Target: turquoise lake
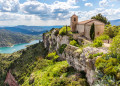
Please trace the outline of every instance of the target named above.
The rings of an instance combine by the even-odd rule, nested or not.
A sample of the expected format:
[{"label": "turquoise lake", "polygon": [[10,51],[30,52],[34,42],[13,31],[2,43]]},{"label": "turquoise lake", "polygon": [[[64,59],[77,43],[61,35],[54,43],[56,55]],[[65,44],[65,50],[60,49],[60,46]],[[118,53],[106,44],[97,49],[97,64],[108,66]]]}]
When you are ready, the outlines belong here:
[{"label": "turquoise lake", "polygon": [[21,50],[21,49],[25,49],[27,45],[30,45],[34,44],[39,43],[39,40],[35,40],[33,41],[29,42],[31,43],[27,43],[17,44],[11,47],[1,47],[0,49],[0,53],[11,53]]}]

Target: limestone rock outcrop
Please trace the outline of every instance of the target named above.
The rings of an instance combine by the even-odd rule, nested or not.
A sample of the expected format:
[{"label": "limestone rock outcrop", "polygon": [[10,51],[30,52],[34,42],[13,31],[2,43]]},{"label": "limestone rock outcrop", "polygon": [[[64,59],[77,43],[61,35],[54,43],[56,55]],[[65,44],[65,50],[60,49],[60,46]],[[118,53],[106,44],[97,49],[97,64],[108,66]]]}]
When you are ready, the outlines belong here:
[{"label": "limestone rock outcrop", "polygon": [[[44,34],[43,38],[44,46],[49,49],[49,52],[51,52],[55,50],[60,57],[60,58],[65,59],[68,61],[69,65],[73,66],[73,67],[79,71],[83,71],[86,72],[86,75],[88,83],[92,86],[92,85],[96,78],[95,77],[95,71],[96,69],[94,65],[95,63],[95,61],[97,57],[92,59],[89,58],[90,54],[105,53],[109,52],[108,51],[107,49],[103,48],[102,48],[86,47],[82,49],[79,48],[71,45],[69,45],[69,36],[65,36],[67,35],[63,36],[58,35],[56,36],[54,35],[55,31],[54,29],[51,33],[48,33]],[[67,46],[62,54],[61,55],[58,51],[59,47],[63,44],[67,44]],[[81,45],[82,43],[85,44],[89,43],[88,42],[88,41],[83,39],[79,37],[78,36],[78,41]],[[84,43],[83,42],[84,41],[85,41]]]},{"label": "limestone rock outcrop", "polygon": [[68,60],[69,65],[73,66],[74,68],[80,71],[85,71],[86,72],[86,76],[88,81],[90,85],[92,85],[96,78],[95,77],[95,68],[94,63],[95,65],[95,59],[97,58],[91,59],[89,59],[90,54],[105,53],[109,52],[105,49],[100,48],[88,47],[84,48],[80,51],[78,47],[73,46],[69,45],[68,44],[65,50],[66,58],[67,62]]}]

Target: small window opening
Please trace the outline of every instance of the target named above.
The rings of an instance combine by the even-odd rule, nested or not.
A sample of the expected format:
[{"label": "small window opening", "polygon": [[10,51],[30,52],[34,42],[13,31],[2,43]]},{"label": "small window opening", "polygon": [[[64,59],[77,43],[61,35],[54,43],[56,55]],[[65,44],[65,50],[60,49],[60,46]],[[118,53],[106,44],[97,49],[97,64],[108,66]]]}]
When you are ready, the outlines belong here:
[{"label": "small window opening", "polygon": [[76,18],[74,18],[74,21],[76,21]]}]

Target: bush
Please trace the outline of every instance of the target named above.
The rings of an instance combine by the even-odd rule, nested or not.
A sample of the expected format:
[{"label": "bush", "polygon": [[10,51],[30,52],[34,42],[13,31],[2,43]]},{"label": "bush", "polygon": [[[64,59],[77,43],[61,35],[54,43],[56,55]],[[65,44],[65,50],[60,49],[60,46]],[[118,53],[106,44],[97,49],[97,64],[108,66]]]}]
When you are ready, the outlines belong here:
[{"label": "bush", "polygon": [[99,40],[97,39],[93,41],[93,46],[96,47],[102,47],[103,42],[101,41],[103,40]]},{"label": "bush", "polygon": [[55,30],[54,34],[56,37],[59,33],[59,30],[57,28],[56,31]]},{"label": "bush", "polygon": [[59,35],[63,36],[64,35],[71,34],[71,28],[69,27],[65,26],[61,28],[59,32]]},{"label": "bush", "polygon": [[120,80],[120,72],[118,73],[117,73],[116,77],[118,77],[116,78]]},{"label": "bush", "polygon": [[95,64],[96,68],[99,70],[103,70],[104,67],[105,69],[106,64],[106,60],[101,57],[100,57],[96,59]]},{"label": "bush", "polygon": [[109,40],[111,38],[107,35],[104,34],[100,36],[95,39],[102,40]]},{"label": "bush", "polygon": [[46,58],[50,60],[51,60],[55,61],[59,56],[55,53],[57,52],[51,52],[53,53],[49,53]]},{"label": "bush", "polygon": [[104,69],[104,73],[108,75],[116,75],[117,73],[117,71],[114,66],[110,66]]},{"label": "bush", "polygon": [[59,48],[58,50],[60,54],[62,54],[67,45],[66,44],[62,44]]},{"label": "bush", "polygon": [[90,54],[88,58],[91,59],[95,58],[93,57],[102,56],[103,55],[103,51],[102,53]]},{"label": "bush", "polygon": [[118,35],[120,30],[120,26],[117,26],[113,25],[115,26],[110,25],[106,25],[105,28],[104,34],[108,35],[111,39],[112,38]]},{"label": "bush", "polygon": [[80,46],[76,40],[72,40],[71,42],[70,40],[70,45],[72,45],[78,47]]},{"label": "bush", "polygon": [[[120,57],[120,35],[116,36],[114,39],[113,37],[113,41],[110,48],[111,53],[119,58]],[[119,59],[119,60],[120,60],[120,59]]]},{"label": "bush", "polygon": [[95,63],[95,65],[97,69],[102,71],[104,74],[111,75],[116,75],[119,70],[120,69],[116,66],[118,66],[120,62],[117,58],[112,58],[112,57],[108,59],[106,59],[106,56],[110,56],[108,55],[107,54],[104,58],[104,54],[103,57],[98,58]]}]

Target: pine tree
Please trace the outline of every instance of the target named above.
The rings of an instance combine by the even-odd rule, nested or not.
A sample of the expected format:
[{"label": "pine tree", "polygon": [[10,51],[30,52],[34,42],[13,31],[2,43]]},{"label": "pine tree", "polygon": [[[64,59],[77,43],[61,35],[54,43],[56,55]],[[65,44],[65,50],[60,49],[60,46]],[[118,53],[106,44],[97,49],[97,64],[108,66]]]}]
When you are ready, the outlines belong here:
[{"label": "pine tree", "polygon": [[90,30],[90,37],[93,41],[95,37],[95,27],[94,23],[93,23]]},{"label": "pine tree", "polygon": [[92,17],[91,19],[95,19],[100,21],[104,23],[109,25],[110,23],[106,17],[105,17],[101,14],[97,14],[97,15]]}]

